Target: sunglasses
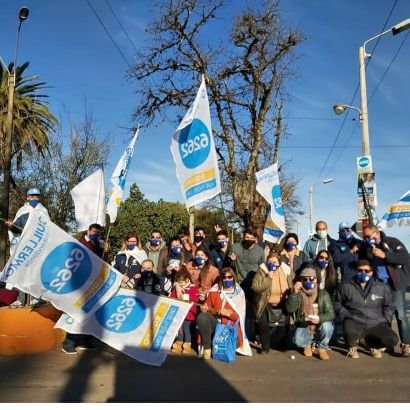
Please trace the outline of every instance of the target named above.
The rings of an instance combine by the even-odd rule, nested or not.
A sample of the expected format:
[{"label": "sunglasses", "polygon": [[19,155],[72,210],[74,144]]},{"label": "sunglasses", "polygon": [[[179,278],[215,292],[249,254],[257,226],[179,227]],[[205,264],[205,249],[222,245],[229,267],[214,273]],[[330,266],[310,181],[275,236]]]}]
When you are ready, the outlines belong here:
[{"label": "sunglasses", "polygon": [[225,276],[224,275],[223,280],[229,280],[235,278],[231,275],[227,275],[229,276]]},{"label": "sunglasses", "polygon": [[313,280],[317,278],[310,276],[312,277],[302,277],[301,280],[303,282],[311,281],[309,282],[315,281]]},{"label": "sunglasses", "polygon": [[369,269],[358,269],[357,272],[360,273],[365,273],[367,274],[373,271]]}]

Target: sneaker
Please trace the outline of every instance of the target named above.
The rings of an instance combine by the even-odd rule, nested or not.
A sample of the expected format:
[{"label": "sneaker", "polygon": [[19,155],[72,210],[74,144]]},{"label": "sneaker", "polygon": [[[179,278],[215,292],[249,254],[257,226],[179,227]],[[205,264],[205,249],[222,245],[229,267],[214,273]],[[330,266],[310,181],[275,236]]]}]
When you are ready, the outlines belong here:
[{"label": "sneaker", "polygon": [[382,354],[381,349],[371,348],[370,351],[373,358],[382,358]]},{"label": "sneaker", "polygon": [[329,354],[328,354],[326,349],[320,348],[318,349],[317,350],[318,355],[321,360],[328,360],[330,359]]},{"label": "sneaker", "polygon": [[401,347],[402,351],[402,357],[410,357],[410,344],[408,344],[402,343]]},{"label": "sneaker", "polygon": [[92,344],[88,342],[77,346],[78,350],[84,351],[86,350],[88,351],[97,350],[97,347]]},{"label": "sneaker", "polygon": [[267,349],[261,349],[257,352],[262,355],[267,354],[271,353],[270,352],[270,349],[269,348]]},{"label": "sneaker", "polygon": [[63,346],[61,351],[69,355],[73,355],[78,354],[78,353],[75,347],[71,345],[67,345],[69,346]]},{"label": "sneaker", "polygon": [[303,352],[304,356],[308,357],[312,357],[313,354],[311,345],[309,345],[305,347]]},{"label": "sneaker", "polygon": [[11,304],[10,303],[9,308],[20,308],[24,307],[24,303],[20,302],[22,301],[17,300],[15,301]]},{"label": "sneaker", "polygon": [[348,352],[347,355],[347,357],[350,357],[354,359],[358,359],[359,358],[359,354],[357,348],[358,347],[351,347]]},{"label": "sneaker", "polygon": [[203,345],[199,345],[198,348],[198,358],[201,359],[203,358],[204,349]]},{"label": "sneaker", "polygon": [[210,360],[211,358],[211,349],[204,349],[203,355],[203,359],[206,360]]}]

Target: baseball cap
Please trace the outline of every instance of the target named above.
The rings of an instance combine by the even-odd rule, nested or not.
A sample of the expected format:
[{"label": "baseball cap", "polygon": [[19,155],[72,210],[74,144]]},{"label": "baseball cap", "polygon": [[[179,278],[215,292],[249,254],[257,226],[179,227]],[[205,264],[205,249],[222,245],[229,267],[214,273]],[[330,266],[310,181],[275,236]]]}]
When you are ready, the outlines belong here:
[{"label": "baseball cap", "polygon": [[349,222],[343,221],[345,222],[341,222],[339,225],[339,231],[343,231],[342,230],[347,228],[350,229],[351,229],[351,224],[347,223]]},{"label": "baseball cap", "polygon": [[40,190],[37,188],[31,188],[27,191],[27,195],[41,195]]}]

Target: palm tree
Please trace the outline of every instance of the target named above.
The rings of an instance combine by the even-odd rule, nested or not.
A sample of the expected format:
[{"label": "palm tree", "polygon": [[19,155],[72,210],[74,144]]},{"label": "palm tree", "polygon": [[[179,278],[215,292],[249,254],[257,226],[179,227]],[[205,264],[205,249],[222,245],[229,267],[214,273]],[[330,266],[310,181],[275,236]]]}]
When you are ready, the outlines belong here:
[{"label": "palm tree", "polygon": [[[0,163],[2,171],[3,182],[0,197],[0,211],[2,219],[8,219],[9,206],[12,159],[16,158],[17,169],[21,167],[24,152],[30,156],[35,150],[42,154],[48,148],[48,133],[52,131],[58,121],[50,112],[44,100],[47,96],[40,93],[46,86],[44,82],[38,82],[39,76],[23,77],[24,72],[29,65],[29,61],[20,66],[15,66],[11,63],[6,71],[0,63]],[[5,225],[1,222],[0,227],[0,270],[4,265],[6,252],[7,232]],[[9,91],[9,82],[14,76],[14,80]],[[12,124],[11,139],[10,143],[10,125]],[[12,116],[8,117],[8,111],[12,111]],[[8,101],[11,95],[12,101]]]}]

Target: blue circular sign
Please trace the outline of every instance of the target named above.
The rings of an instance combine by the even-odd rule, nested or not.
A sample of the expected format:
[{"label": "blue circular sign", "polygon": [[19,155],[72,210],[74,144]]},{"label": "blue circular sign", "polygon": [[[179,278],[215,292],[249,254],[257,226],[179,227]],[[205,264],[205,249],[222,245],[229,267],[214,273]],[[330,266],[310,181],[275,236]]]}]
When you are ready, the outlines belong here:
[{"label": "blue circular sign", "polygon": [[282,205],[281,194],[280,185],[274,185],[272,189],[272,195],[274,206],[276,213],[282,216],[284,215],[284,211]]},{"label": "blue circular sign", "polygon": [[369,164],[369,158],[367,157],[362,157],[360,158],[358,163],[361,168],[366,168]]},{"label": "blue circular sign", "polygon": [[67,242],[57,246],[54,250],[50,252],[43,264],[40,273],[42,285],[51,292],[58,294],[67,294],[81,288],[88,279],[92,271],[92,263],[90,257],[85,249],[78,244],[71,242]]},{"label": "blue circular sign", "polygon": [[191,169],[195,168],[205,162],[209,155],[210,151],[210,134],[208,129],[202,121],[198,119],[194,119],[191,124],[187,125],[184,129],[182,129],[179,135],[179,153],[185,167]]},{"label": "blue circular sign", "polygon": [[112,332],[119,333],[126,333],[134,330],[143,323],[146,315],[146,306],[142,301],[134,296],[119,295],[114,297],[96,311],[95,317],[102,327]]}]

